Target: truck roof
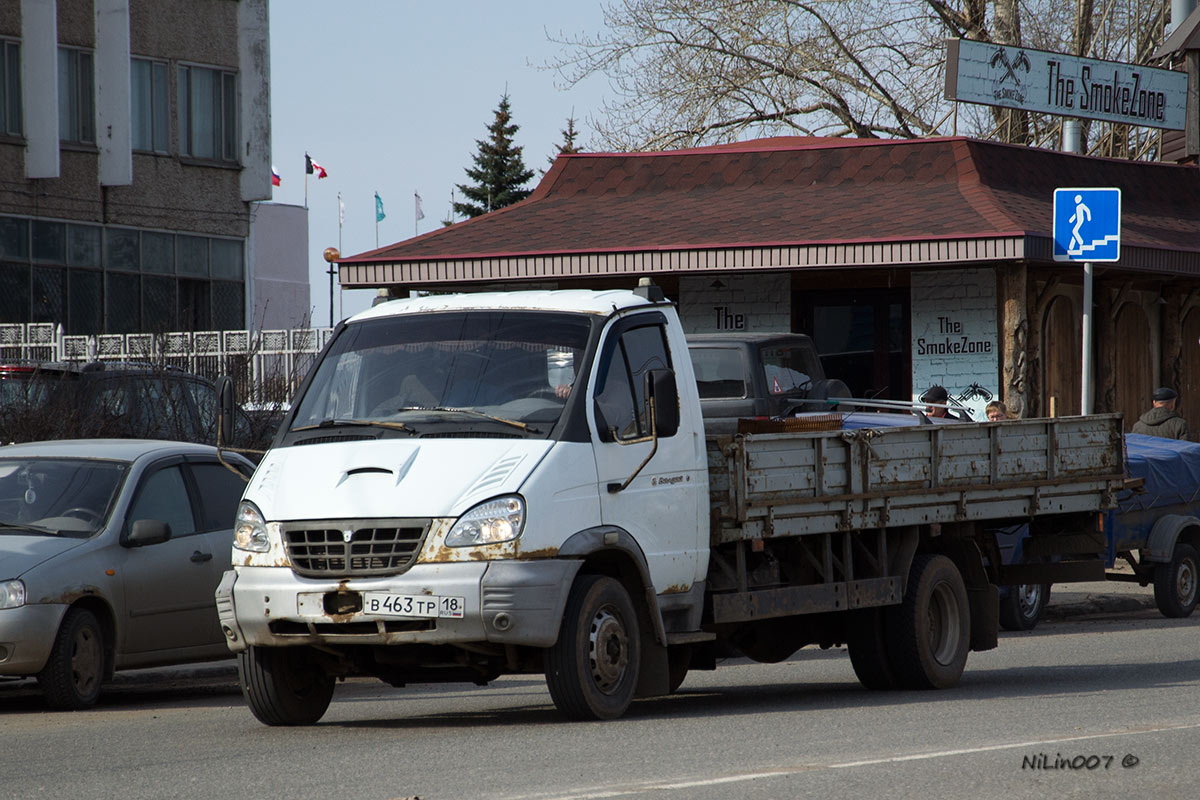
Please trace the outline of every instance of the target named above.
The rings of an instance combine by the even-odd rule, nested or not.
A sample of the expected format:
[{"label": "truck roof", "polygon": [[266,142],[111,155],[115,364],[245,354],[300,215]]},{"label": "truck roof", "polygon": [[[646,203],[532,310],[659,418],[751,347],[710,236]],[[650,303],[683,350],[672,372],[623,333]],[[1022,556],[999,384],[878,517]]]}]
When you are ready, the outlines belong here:
[{"label": "truck roof", "polygon": [[458,294],[435,295],[393,300],[376,306],[353,316],[350,321],[357,321],[400,314],[481,309],[510,309],[575,312],[607,315],[625,308],[654,304],[630,290],[540,290],[532,291],[464,293]]}]

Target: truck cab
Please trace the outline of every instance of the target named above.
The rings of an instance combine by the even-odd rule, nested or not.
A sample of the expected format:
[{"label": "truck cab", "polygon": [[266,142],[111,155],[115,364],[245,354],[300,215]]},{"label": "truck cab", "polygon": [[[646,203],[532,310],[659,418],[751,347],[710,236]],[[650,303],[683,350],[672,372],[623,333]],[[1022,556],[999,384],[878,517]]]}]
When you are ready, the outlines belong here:
[{"label": "truck cab", "polygon": [[[293,724],[323,712],[334,676],[369,674],[396,684],[443,680],[488,681],[504,671],[542,671],[573,716],[604,717],[632,698],[642,651],[664,651],[671,632],[699,629],[708,561],[708,483],[703,422],[690,360],[676,312],[660,293],[560,291],[422,297],[381,304],[340,326],[300,390],[240,505],[232,567],[217,594],[229,646],[240,653],[252,708],[266,723]],[[578,677],[579,649],[598,650],[604,678]],[[322,690],[292,697],[288,687],[311,680]],[[557,667],[543,665],[544,648],[558,654]],[[573,638],[559,630],[564,624],[584,631]]]}]

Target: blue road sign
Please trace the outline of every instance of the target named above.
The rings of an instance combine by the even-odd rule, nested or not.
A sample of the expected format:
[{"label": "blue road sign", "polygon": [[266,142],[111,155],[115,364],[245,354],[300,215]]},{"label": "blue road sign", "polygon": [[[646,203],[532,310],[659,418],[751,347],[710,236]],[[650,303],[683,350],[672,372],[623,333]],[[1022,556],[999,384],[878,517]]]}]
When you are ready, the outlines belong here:
[{"label": "blue road sign", "polygon": [[1053,258],[1058,261],[1112,262],[1120,259],[1121,190],[1117,188],[1059,188],[1054,191],[1053,214]]}]

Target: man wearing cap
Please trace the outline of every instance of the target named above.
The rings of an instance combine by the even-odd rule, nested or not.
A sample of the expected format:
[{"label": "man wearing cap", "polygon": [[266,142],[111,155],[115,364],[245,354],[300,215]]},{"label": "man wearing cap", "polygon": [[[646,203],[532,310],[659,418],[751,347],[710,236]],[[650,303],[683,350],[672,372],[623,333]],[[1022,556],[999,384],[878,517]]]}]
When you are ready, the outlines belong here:
[{"label": "man wearing cap", "polygon": [[1174,390],[1167,387],[1160,387],[1153,392],[1153,407],[1139,418],[1132,428],[1133,433],[1164,438],[1183,440],[1188,439],[1188,426],[1186,420],[1174,410],[1178,394]]},{"label": "man wearing cap", "polygon": [[948,393],[946,389],[939,385],[934,385],[924,392],[920,397],[920,401],[924,403],[930,404],[926,409],[927,416],[937,418],[946,418],[950,416],[948,408],[944,406],[948,403]]}]

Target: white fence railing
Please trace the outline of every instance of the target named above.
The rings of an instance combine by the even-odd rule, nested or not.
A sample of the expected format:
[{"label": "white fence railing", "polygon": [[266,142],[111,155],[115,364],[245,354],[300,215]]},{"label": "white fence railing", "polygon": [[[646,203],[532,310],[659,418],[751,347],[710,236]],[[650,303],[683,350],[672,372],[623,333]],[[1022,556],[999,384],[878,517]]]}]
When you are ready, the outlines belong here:
[{"label": "white fence railing", "polygon": [[221,375],[232,375],[239,384],[239,396],[254,401],[286,399],[304,377],[315,358],[332,334],[332,328],[305,328],[288,330],[175,332],[160,334],[108,334],[93,336],[63,336],[61,325],[53,323],[27,323],[23,324],[0,324],[0,361],[118,361],[166,364],[214,379]]}]

